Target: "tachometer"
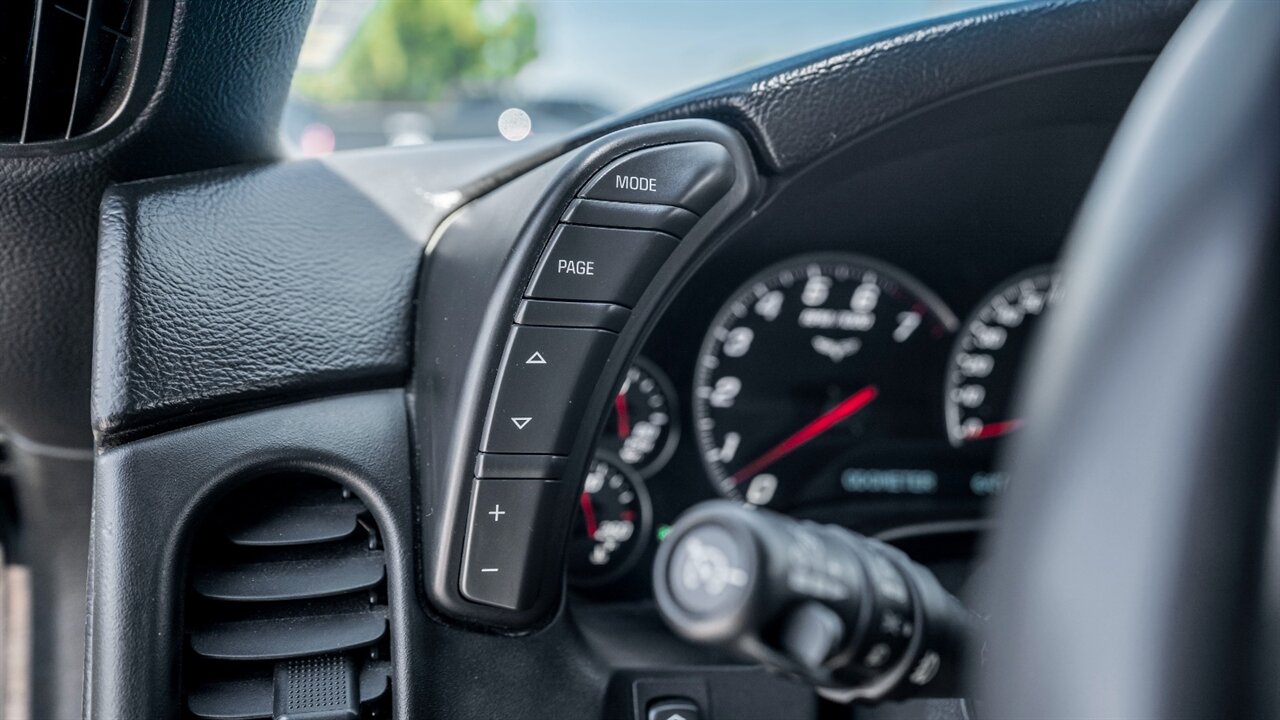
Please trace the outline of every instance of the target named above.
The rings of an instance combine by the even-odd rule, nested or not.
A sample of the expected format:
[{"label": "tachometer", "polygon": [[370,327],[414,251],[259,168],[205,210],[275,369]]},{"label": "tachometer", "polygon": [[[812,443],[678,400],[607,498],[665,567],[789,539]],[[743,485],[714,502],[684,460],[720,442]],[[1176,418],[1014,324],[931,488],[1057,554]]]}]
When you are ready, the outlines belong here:
[{"label": "tachometer", "polygon": [[577,587],[591,587],[608,583],[620,577],[638,560],[646,544],[651,512],[649,497],[641,478],[628,466],[599,453],[589,469],[579,501],[580,507],[569,542],[568,557],[569,581]]},{"label": "tachometer", "polygon": [[1034,327],[1060,296],[1059,274],[1050,268],[1036,268],[1009,279],[983,300],[963,326],[948,366],[944,401],[949,439],[957,448],[968,443],[995,439],[1016,430],[1023,420],[1012,416],[1010,407],[1016,373],[1019,369]]},{"label": "tachometer", "polygon": [[920,283],[892,267],[859,256],[835,254],[794,258],[762,272],[740,287],[722,308],[705,336],[696,368],[693,404],[696,436],[705,466],[720,493],[759,505],[785,506],[793,502],[802,485],[823,471],[851,447],[882,438],[926,435],[920,397],[929,362],[940,363],[956,321],[949,309]]}]

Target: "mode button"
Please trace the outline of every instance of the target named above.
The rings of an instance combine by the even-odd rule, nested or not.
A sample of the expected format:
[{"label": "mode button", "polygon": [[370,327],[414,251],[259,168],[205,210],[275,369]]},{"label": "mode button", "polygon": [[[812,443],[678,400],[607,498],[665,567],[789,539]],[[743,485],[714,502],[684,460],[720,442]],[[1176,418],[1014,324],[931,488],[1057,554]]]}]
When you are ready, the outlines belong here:
[{"label": "mode button", "polygon": [[655,203],[681,207],[700,215],[706,213],[734,184],[734,171],[731,156],[723,146],[712,142],[688,142],[654,147],[630,153],[616,160],[595,175],[579,193],[580,197],[602,200],[641,203]]}]

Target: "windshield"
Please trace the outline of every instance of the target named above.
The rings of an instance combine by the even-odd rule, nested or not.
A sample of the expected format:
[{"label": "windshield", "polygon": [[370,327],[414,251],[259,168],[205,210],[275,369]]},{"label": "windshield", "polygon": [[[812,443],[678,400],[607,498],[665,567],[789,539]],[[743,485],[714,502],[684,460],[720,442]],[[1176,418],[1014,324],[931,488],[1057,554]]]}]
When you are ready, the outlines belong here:
[{"label": "windshield", "polygon": [[282,126],[286,146],[295,155],[319,156],[341,149],[426,143],[469,138],[505,138],[510,141],[558,133],[799,52],[925,18],[991,4],[994,0],[709,0],[702,2],[555,0],[515,2],[488,0],[320,0],[303,47]]}]

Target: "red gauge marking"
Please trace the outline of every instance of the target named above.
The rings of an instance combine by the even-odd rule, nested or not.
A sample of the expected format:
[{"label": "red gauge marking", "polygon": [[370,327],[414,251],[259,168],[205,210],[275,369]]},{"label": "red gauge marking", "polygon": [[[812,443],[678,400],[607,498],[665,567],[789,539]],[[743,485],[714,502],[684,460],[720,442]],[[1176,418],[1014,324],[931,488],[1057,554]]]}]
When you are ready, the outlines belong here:
[{"label": "red gauge marking", "polygon": [[585,520],[588,537],[593,538],[598,529],[598,525],[592,501],[589,493],[583,492],[580,496],[580,504]]},{"label": "red gauge marking", "polygon": [[878,397],[878,388],[873,384],[859,390],[828,411],[809,423],[755,460],[749,463],[731,477],[734,484],[738,485],[753,477],[761,471],[863,409]]},{"label": "red gauge marking", "polygon": [[617,416],[617,433],[619,438],[624,440],[628,438],[631,433],[631,427],[629,419],[629,412],[626,400],[625,391],[616,395],[614,401],[614,405]]},{"label": "red gauge marking", "polygon": [[1004,421],[984,424],[981,428],[966,435],[966,440],[975,440],[990,439],[1002,436],[1010,433],[1022,426],[1023,420],[1019,419],[1012,419]]}]

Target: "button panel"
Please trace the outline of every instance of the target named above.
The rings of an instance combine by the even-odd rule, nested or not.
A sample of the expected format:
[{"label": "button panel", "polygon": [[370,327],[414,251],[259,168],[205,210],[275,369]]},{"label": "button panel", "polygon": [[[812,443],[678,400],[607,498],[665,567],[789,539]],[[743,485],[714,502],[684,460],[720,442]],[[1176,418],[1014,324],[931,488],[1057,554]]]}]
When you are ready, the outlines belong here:
[{"label": "button panel", "polygon": [[607,164],[578,189],[547,242],[517,308],[497,372],[475,462],[462,558],[457,587],[462,600],[514,611],[530,610],[548,599],[538,595],[553,585],[546,576],[549,538],[570,524],[577,478],[562,478],[591,397],[619,334],[625,329],[633,308],[681,240],[732,187],[736,176],[729,150],[715,142],[697,141],[655,146],[629,152]]},{"label": "button panel", "polygon": [[553,513],[561,490],[561,482],[544,480],[473,479],[460,585],[461,594],[471,601],[517,610],[531,606],[540,583],[543,561],[550,549],[546,545],[546,520]]},{"label": "button panel", "polygon": [[653,147],[625,155],[604,168],[584,186],[578,197],[622,202],[663,204],[681,207],[700,215],[705,214],[734,184],[734,171],[732,160],[726,148],[713,142],[691,142]]},{"label": "button panel", "polygon": [[676,238],[656,231],[606,228],[561,224],[556,229],[543,255],[527,293],[532,298],[616,303],[628,307],[633,307],[656,272],[677,245]]},{"label": "button panel", "polygon": [[508,339],[490,406],[481,444],[481,451],[491,453],[568,454],[583,414],[585,401],[592,390],[617,336],[607,331],[592,329],[514,326]]}]

